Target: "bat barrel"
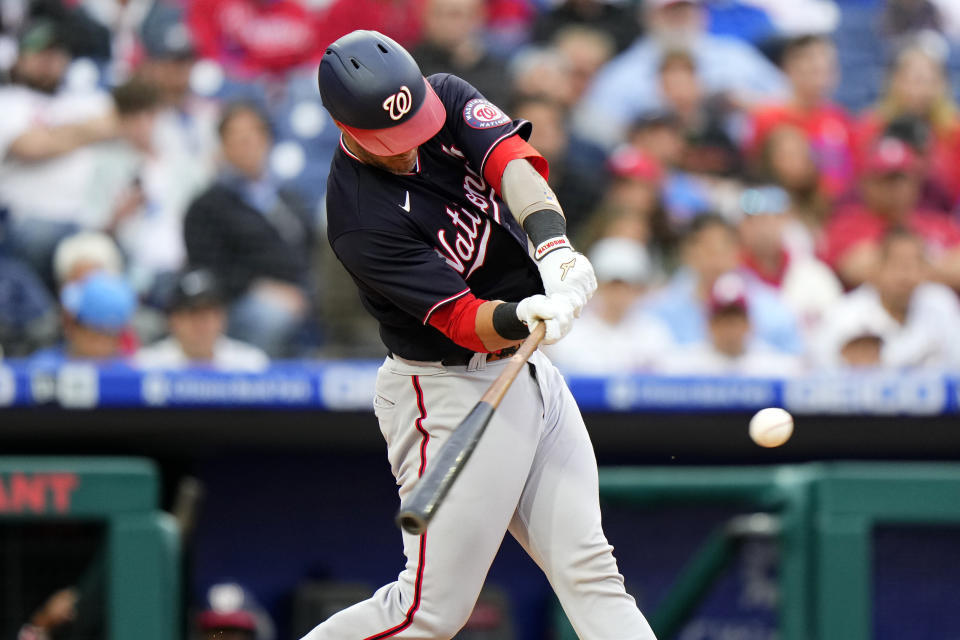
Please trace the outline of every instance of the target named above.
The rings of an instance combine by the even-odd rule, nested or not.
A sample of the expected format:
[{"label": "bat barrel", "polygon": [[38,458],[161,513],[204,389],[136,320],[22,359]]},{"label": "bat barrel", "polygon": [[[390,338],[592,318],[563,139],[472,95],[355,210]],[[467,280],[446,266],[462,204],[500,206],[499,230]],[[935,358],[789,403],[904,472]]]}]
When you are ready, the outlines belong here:
[{"label": "bat barrel", "polygon": [[474,449],[511,384],[545,336],[545,323],[541,322],[533,331],[481,399],[455,429],[442,445],[435,458],[430,461],[426,472],[401,506],[395,520],[402,529],[413,535],[419,535],[425,532],[436,510],[441,505],[445,495],[471,456]]},{"label": "bat barrel", "polygon": [[437,453],[436,457],[428,466],[426,473],[420,478],[407,499],[403,501],[396,519],[397,524],[411,534],[418,535],[424,532],[442,500],[470,457],[494,412],[494,406],[482,401],[477,403],[468,415],[453,432]]}]

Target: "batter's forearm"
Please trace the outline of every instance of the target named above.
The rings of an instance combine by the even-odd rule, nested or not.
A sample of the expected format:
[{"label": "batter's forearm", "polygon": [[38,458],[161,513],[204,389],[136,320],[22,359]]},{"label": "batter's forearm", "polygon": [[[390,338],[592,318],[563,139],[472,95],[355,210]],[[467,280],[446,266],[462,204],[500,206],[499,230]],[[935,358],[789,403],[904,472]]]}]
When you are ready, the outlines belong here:
[{"label": "batter's forearm", "polygon": [[503,171],[501,183],[501,193],[510,210],[519,223],[523,226],[529,215],[546,210],[555,212],[563,219],[563,211],[554,193],[546,181],[526,159],[517,159],[511,161]]},{"label": "batter's forearm", "polygon": [[484,346],[491,352],[514,346],[529,334],[529,330],[518,318],[516,312],[516,303],[506,303],[499,301],[486,301],[478,309],[475,322],[476,332]]}]

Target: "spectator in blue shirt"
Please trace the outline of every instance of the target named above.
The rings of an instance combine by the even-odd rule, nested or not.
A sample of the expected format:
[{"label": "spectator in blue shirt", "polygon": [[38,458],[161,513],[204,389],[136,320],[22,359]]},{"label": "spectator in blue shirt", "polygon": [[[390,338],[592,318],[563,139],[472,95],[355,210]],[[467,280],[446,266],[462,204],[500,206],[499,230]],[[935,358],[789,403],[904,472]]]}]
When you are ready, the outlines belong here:
[{"label": "spectator in blue shirt", "polygon": [[79,281],[69,284],[62,289],[60,299],[63,310],[63,328],[65,340],[63,344],[37,352],[31,357],[31,365],[55,366],[66,360],[108,360],[121,357],[122,334],[129,324],[136,307],[136,300],[132,289],[121,277],[104,272],[96,272]]},{"label": "spectator in blue shirt", "polygon": [[[682,255],[684,266],[677,271],[668,284],[648,301],[648,310],[666,322],[671,328],[678,345],[708,340],[707,301],[714,284],[722,275],[740,269],[740,246],[736,230],[725,219],[713,214],[703,214],[692,221],[683,242]],[[803,350],[803,344],[797,321],[793,314],[772,289],[760,281],[745,274],[750,300],[750,322],[756,337],[781,352],[799,355]]]},{"label": "spectator in blue shirt", "polygon": [[648,0],[646,12],[648,34],[603,68],[578,109],[576,125],[581,134],[610,146],[616,143],[630,124],[641,114],[664,106],[658,83],[658,70],[664,52],[680,49],[687,49],[694,58],[698,74],[708,93],[728,92],[736,103],[749,104],[761,97],[768,101],[773,97],[786,94],[786,82],[779,70],[748,43],[734,38],[709,34],[706,30],[707,14],[700,0]]}]

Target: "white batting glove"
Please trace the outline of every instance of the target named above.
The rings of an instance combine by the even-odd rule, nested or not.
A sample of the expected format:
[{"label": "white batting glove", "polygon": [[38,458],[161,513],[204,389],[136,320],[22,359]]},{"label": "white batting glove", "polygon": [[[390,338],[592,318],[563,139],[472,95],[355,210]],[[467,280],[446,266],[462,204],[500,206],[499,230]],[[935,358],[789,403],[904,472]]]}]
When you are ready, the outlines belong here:
[{"label": "white batting glove", "polygon": [[583,254],[574,251],[566,237],[562,236],[543,242],[536,250],[535,257],[546,294],[550,296],[559,294],[566,296],[573,302],[574,314],[578,318],[583,307],[597,289],[597,283],[592,264]]},{"label": "white batting glove", "polygon": [[572,327],[574,316],[574,307],[572,301],[564,295],[552,296],[546,296],[538,294],[521,300],[518,304],[516,313],[518,318],[525,323],[531,332],[541,322],[545,322],[546,328],[543,344],[552,344],[558,341],[568,333]]}]

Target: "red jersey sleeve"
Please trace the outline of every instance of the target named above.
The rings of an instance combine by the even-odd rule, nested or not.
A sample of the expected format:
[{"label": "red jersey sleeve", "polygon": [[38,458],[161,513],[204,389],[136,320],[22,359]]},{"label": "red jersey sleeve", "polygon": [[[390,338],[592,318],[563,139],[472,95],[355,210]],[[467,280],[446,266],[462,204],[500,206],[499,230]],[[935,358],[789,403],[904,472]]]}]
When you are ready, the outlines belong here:
[{"label": "red jersey sleeve", "polygon": [[476,318],[479,307],[486,301],[475,297],[472,293],[468,293],[454,300],[447,301],[432,312],[426,320],[429,324],[440,331],[458,345],[470,349],[475,352],[490,352],[483,344],[476,332]]},{"label": "red jersey sleeve", "polygon": [[548,179],[549,173],[549,166],[547,160],[531,145],[517,134],[503,140],[492,150],[484,168],[484,179],[496,190],[497,194],[501,194],[501,184],[503,172],[509,162],[518,159],[526,159],[544,179]]}]

